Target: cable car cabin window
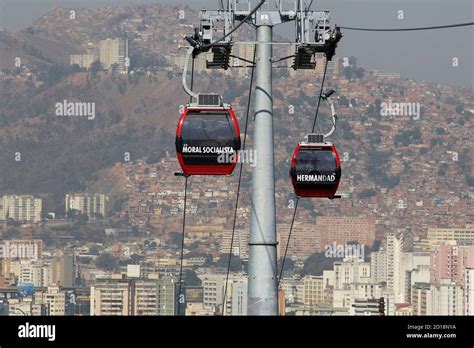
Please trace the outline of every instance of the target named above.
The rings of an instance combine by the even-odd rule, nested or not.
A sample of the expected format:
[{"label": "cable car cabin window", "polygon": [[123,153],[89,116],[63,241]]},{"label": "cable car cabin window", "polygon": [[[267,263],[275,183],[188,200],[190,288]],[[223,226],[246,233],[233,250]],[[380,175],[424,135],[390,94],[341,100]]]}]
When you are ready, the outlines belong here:
[{"label": "cable car cabin window", "polygon": [[218,158],[223,152],[231,155],[237,151],[236,134],[236,130],[230,113],[219,111],[221,112],[190,112],[185,118],[182,129],[183,149],[182,156],[185,163],[189,165],[229,165],[229,163],[218,163]]},{"label": "cable car cabin window", "polygon": [[299,174],[322,174],[333,173],[338,171],[337,162],[335,154],[330,150],[301,149],[296,157],[295,162],[296,172]]},{"label": "cable car cabin window", "polygon": [[235,128],[232,119],[228,113],[190,113],[186,117],[183,125],[182,136],[184,141],[188,140],[207,141],[214,143],[217,141],[233,141],[235,137]]}]

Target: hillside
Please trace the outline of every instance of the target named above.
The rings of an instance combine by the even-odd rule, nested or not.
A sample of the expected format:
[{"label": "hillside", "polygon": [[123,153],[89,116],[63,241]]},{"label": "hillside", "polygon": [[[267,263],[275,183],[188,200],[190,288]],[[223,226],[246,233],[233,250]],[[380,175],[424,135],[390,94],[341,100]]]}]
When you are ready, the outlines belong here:
[{"label": "hillside", "polygon": [[36,68],[43,66],[60,65],[68,65],[70,55],[81,52],[73,43],[62,40],[61,41],[45,36],[26,31],[12,33],[0,31],[0,70],[7,69],[15,69],[15,60],[18,56],[21,60],[21,65]]},{"label": "hillside", "polygon": [[[1,145],[3,150],[0,154],[0,161],[5,164],[0,173],[0,192],[33,193],[43,193],[48,192],[58,194],[68,191],[84,190],[88,183],[96,180],[98,171],[124,161],[126,152],[131,154],[130,160],[146,157],[154,153],[162,153],[166,150],[171,150],[174,143],[173,132],[179,116],[178,108],[186,99],[178,76],[170,78],[166,72],[152,77],[142,76],[116,76],[104,73],[94,76],[88,73],[78,73],[68,76],[59,82],[48,87],[36,89],[28,82],[0,81],[2,124],[0,131]],[[59,117],[55,115],[55,104],[64,100],[94,102],[96,106],[96,119]],[[21,162],[15,162],[15,152],[21,152]]]},{"label": "hillside", "polygon": [[[118,172],[114,165],[126,161],[129,153],[131,161],[148,157],[154,161],[169,150],[173,156],[174,132],[179,116],[179,106],[189,100],[182,89],[179,68],[173,64],[173,58],[183,53],[176,48],[196,16],[193,12],[179,27],[171,26],[176,8],[152,5],[129,8],[87,10],[78,14],[78,21],[71,30],[65,17],[67,9],[55,8],[24,32],[4,33],[0,42],[10,51],[28,53],[32,63],[30,75],[23,72],[0,76],[0,161],[0,193],[53,193],[60,207],[64,192],[99,189],[119,197],[124,191],[124,172]],[[345,203],[347,210],[362,201],[383,216],[400,202],[414,205],[421,204],[429,208],[444,209],[453,217],[470,205],[469,194],[474,186],[472,137],[474,98],[469,90],[404,79],[386,79],[364,67],[360,76],[350,76],[350,67],[327,81],[327,88],[335,88],[338,92],[337,109],[340,116],[339,130],[333,139],[344,159],[341,190],[352,198]],[[287,186],[288,162],[295,145],[308,133],[313,120],[319,79],[299,72],[291,79],[285,69],[275,69],[274,99],[275,103],[275,117],[276,171],[278,184]],[[95,42],[105,35],[129,36],[144,68],[154,67],[153,72],[123,76],[104,73],[78,72],[64,66],[71,43],[78,42],[77,51],[90,40]],[[196,90],[222,91],[227,102],[232,102],[242,120],[245,114],[248,78],[223,78],[219,72],[196,74]],[[64,101],[96,103],[96,119],[55,116],[55,105]],[[416,121],[412,117],[382,116],[379,103],[390,100],[421,104],[421,117]],[[323,105],[318,123],[323,131],[328,124],[327,108]],[[14,161],[17,153],[21,153],[21,161]],[[295,110],[294,115],[288,112],[290,105]],[[252,146],[251,136],[247,145]],[[396,217],[399,209],[392,213]]]}]

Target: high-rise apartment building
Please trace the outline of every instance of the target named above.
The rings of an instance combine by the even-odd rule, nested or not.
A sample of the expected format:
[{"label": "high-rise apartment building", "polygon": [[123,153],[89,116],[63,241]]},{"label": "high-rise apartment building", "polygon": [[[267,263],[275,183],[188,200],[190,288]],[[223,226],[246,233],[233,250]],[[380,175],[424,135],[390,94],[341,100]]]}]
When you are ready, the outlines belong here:
[{"label": "high-rise apartment building", "polygon": [[447,279],[459,285],[463,285],[464,283],[465,270],[468,268],[474,268],[474,245],[468,246],[459,246],[454,244],[450,245],[437,245],[432,247],[431,254],[430,283],[440,283],[443,279]]},{"label": "high-rise apartment building", "polygon": [[248,279],[246,275],[240,274],[235,274],[230,276],[227,289],[226,304],[226,308],[224,312],[225,315],[240,316],[247,315],[248,291]]},{"label": "high-rise apartment building", "polygon": [[462,242],[467,243],[474,244],[474,225],[469,225],[465,227],[453,228],[429,228],[428,230],[427,237],[429,246],[438,245],[449,244],[450,241]]},{"label": "high-rise apartment building", "polygon": [[32,284],[36,287],[45,287],[49,286],[53,284],[53,277],[51,265],[40,262],[25,261],[21,261],[19,266],[18,283],[21,284]]},{"label": "high-rise apartment building", "polygon": [[223,300],[223,296],[225,284],[225,274],[206,274],[201,277],[203,290],[203,304],[205,309],[216,310],[222,305]]},{"label": "high-rise apartment building", "polygon": [[42,208],[42,199],[27,195],[15,196],[17,195],[6,195],[1,197],[0,198],[0,221],[4,221],[11,219],[21,222],[36,223],[41,222]]},{"label": "high-rise apartment building", "polygon": [[62,255],[64,256],[56,257],[53,261],[51,267],[52,267],[53,283],[60,286],[65,287],[73,287],[75,282],[75,267],[74,256],[70,255]]},{"label": "high-rise apartment building", "polygon": [[303,303],[305,306],[314,307],[317,305],[324,303],[324,282],[322,276],[306,276],[302,279],[303,283]]},{"label": "high-rise apartment building", "polygon": [[[320,239],[320,235],[313,224],[294,224],[293,229],[292,236],[289,241],[288,246],[288,257],[296,256],[301,257],[305,257],[317,252],[321,251]],[[282,256],[284,254],[288,239],[288,235],[290,230],[290,224],[277,224],[277,231],[279,243],[278,248],[278,255]]]},{"label": "high-rise apartment building", "polygon": [[285,295],[285,299],[288,304],[303,303],[304,291],[303,283],[298,279],[291,279],[283,278],[280,285]]},{"label": "high-rise apartment building", "polygon": [[[238,255],[242,258],[248,257],[248,239],[249,235],[248,231],[240,229],[236,229],[233,244],[233,251],[232,251],[234,255]],[[222,239],[220,245],[220,252],[223,254],[228,254],[230,250],[230,246],[232,238],[232,230],[229,229],[224,231],[222,235]]]},{"label": "high-rise apartment building", "polygon": [[36,291],[35,296],[35,304],[41,304],[45,306],[46,310],[46,315],[51,316],[65,316],[66,298],[66,292],[61,290],[59,286],[51,286],[53,287],[48,287],[46,291]]},{"label": "high-rise apartment building", "polygon": [[159,279],[145,279],[113,280],[109,279],[96,282],[91,288],[90,311],[91,315],[133,315],[140,316],[173,315],[177,314],[176,297],[176,280],[172,277],[166,276]]},{"label": "high-rise apartment building", "polygon": [[333,295],[333,307],[339,309],[343,308],[350,309],[352,304],[358,299],[362,299],[366,300],[379,298],[384,295],[384,290],[381,284],[368,283],[364,284],[358,283],[346,283],[343,287],[339,289],[335,289]]},{"label": "high-rise apartment building", "polygon": [[474,268],[470,268],[465,270],[464,281],[464,301],[465,309],[464,314],[470,316],[474,316]]},{"label": "high-rise apartment building", "polygon": [[416,284],[412,295],[413,311],[414,315],[453,316],[464,315],[465,306],[464,305],[464,295],[462,287],[448,280],[444,280],[439,284]]},{"label": "high-rise apartment building", "polygon": [[395,296],[397,303],[404,302],[403,295],[403,288],[401,285],[401,279],[406,277],[402,271],[403,242],[403,238],[397,236],[393,234],[389,234],[386,239],[387,259],[386,263],[387,267],[387,290],[392,292]]},{"label": "high-rise apartment building", "polygon": [[399,233],[388,233],[385,240],[384,248],[378,252],[371,253],[371,262],[372,282],[376,283],[383,282],[387,283],[387,292],[393,294],[395,303],[402,303],[406,302],[411,284],[409,273],[413,269],[412,253],[403,252],[403,246],[404,242],[403,235]]},{"label": "high-rise apartment building", "polygon": [[453,282],[446,281],[441,284],[431,284],[430,293],[428,300],[428,308],[427,315],[453,316],[464,315],[464,303],[463,290],[461,286],[456,284]]},{"label": "high-rise apartment building", "polygon": [[351,217],[329,216],[317,216],[315,227],[314,225],[315,233],[320,233],[320,251],[324,251],[326,246],[335,243],[339,245],[345,245],[349,242],[356,241],[361,245],[366,245],[371,246],[375,239],[375,220],[371,218]]},{"label": "high-rise apartment building", "polygon": [[108,38],[105,40],[100,41],[100,62],[105,70],[113,70],[117,72],[124,73],[128,73],[129,67],[127,61],[129,57],[128,40],[126,39],[116,38],[114,39]]},{"label": "high-rise apartment building", "polygon": [[91,287],[90,296],[90,316],[126,316],[131,314],[130,301],[130,285],[128,281],[108,280],[98,282]]},{"label": "high-rise apartment building", "polygon": [[343,261],[339,261],[334,263],[334,289],[343,289],[344,284],[357,283],[369,283],[371,279],[370,272],[370,263],[361,260],[356,258],[350,258]]},{"label": "high-rise apartment building", "polygon": [[430,283],[417,283],[413,285],[412,296],[412,300],[413,314],[419,316],[426,316],[428,311],[428,295],[430,287]]},{"label": "high-rise apartment building", "polygon": [[71,55],[70,58],[70,66],[77,65],[81,68],[89,69],[92,65],[95,62],[99,60],[98,56],[94,54],[80,54],[76,55]]},{"label": "high-rise apartment building", "polygon": [[77,194],[66,194],[65,199],[65,209],[66,213],[67,213],[73,210],[83,214],[86,214],[89,218],[93,218],[98,216],[107,217],[107,205],[108,197],[103,194],[97,194],[79,193]]},{"label": "high-rise apartment building", "polygon": [[178,286],[177,282],[174,278],[169,276],[161,277],[157,282],[157,301],[156,308],[157,306],[157,311],[155,315],[160,315],[167,316],[176,315],[178,310],[177,305],[177,290]]}]

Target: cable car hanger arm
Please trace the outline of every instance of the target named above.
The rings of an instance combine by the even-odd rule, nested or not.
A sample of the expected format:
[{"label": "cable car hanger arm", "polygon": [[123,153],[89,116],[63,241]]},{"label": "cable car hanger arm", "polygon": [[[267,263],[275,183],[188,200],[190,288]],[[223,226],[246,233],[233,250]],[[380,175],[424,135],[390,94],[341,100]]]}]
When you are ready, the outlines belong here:
[{"label": "cable car hanger arm", "polygon": [[336,112],[335,109],[334,103],[332,102],[331,97],[336,92],[333,88],[327,92],[322,94],[321,98],[329,103],[331,110],[332,122],[333,126],[331,130],[331,131],[324,135],[325,138],[328,138],[333,135],[336,130],[337,126],[336,122],[337,122],[338,117]]},{"label": "cable car hanger arm", "polygon": [[198,94],[194,93],[189,87],[187,83],[187,76],[189,61],[192,56],[193,56],[194,52],[194,47],[190,46],[188,49],[186,57],[187,57],[183,68],[182,84],[185,91],[189,96],[195,99],[199,98]]}]

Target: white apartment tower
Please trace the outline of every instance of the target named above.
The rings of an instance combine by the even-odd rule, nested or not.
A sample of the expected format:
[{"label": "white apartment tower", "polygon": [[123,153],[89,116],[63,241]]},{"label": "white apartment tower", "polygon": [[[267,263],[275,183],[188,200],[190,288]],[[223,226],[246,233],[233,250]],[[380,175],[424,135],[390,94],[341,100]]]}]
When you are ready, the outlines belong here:
[{"label": "white apartment tower", "polygon": [[448,316],[457,316],[464,315],[464,303],[463,290],[461,286],[457,285],[453,282],[447,280],[442,282],[442,284],[431,284],[430,291],[427,301],[427,315]]},{"label": "white apartment tower", "polygon": [[342,289],[344,284],[359,283],[369,283],[371,279],[370,274],[370,263],[361,260],[356,258],[348,258],[341,262],[334,262],[334,289]]},{"label": "white apartment tower", "polygon": [[37,304],[44,304],[46,308],[47,315],[52,316],[65,316],[66,299],[66,295],[65,291],[61,291],[59,287],[55,286],[51,286],[53,287],[48,287],[47,291],[41,292],[41,296],[35,295],[38,297]]},{"label": "white apartment tower", "polygon": [[76,55],[71,55],[70,58],[70,66],[77,65],[81,68],[83,68],[87,69],[91,68],[92,64],[98,60],[98,57],[94,54],[80,54]]},{"label": "white apartment tower", "polygon": [[464,314],[468,316],[474,316],[474,269],[470,268],[469,268],[465,270],[464,285],[464,298],[465,312]]},{"label": "white apartment tower", "polygon": [[129,64],[127,63],[129,57],[128,40],[126,39],[115,38],[115,39],[108,38],[105,40],[100,41],[100,62],[105,70],[113,70],[117,72],[124,73],[128,73]]},{"label": "white apartment tower", "polygon": [[130,301],[129,302],[130,292],[130,287],[128,281],[106,281],[95,284],[91,287],[90,296],[90,316],[126,316],[131,314]]},{"label": "white apartment tower", "polygon": [[207,274],[202,276],[202,284],[204,295],[203,303],[205,309],[209,309],[214,311],[218,309],[218,307],[222,305],[223,300],[223,296],[225,285],[225,275],[219,274]]},{"label": "white apartment tower", "polygon": [[85,214],[90,218],[94,218],[95,216],[100,215],[103,217],[107,217],[107,203],[108,197],[103,194],[91,194],[82,193],[78,194],[66,194],[65,199],[65,209],[66,213],[74,210],[80,213]]},{"label": "white apartment tower", "polygon": [[395,303],[405,303],[407,300],[407,287],[411,286],[409,277],[407,277],[407,272],[412,271],[412,253],[403,252],[403,246],[404,242],[402,234],[394,233],[390,233],[386,236],[385,245],[385,249],[371,254],[371,262],[372,282],[376,283],[383,282],[387,283],[387,292],[393,294]]},{"label": "white apartment tower", "polygon": [[5,221],[9,219],[12,219],[16,221],[23,222],[36,223],[41,222],[42,208],[42,199],[27,195],[15,196],[17,195],[8,195],[0,197],[0,221]]}]

